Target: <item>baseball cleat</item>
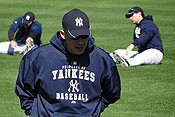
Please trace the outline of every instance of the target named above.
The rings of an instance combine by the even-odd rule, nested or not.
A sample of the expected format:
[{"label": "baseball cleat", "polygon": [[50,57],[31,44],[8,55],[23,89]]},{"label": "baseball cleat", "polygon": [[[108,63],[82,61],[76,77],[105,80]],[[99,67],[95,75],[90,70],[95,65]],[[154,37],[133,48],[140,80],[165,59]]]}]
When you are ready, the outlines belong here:
[{"label": "baseball cleat", "polygon": [[118,61],[121,66],[124,67],[129,67],[129,65],[128,61],[116,53],[114,51],[113,56],[114,57],[116,61]]},{"label": "baseball cleat", "polygon": [[117,53],[113,52],[113,57],[117,63],[118,61],[119,63],[118,57],[119,59],[119,55]]},{"label": "baseball cleat", "polygon": [[116,62],[116,60],[113,55],[113,53],[108,54],[111,56],[114,62]]},{"label": "baseball cleat", "polygon": [[30,42],[26,44],[26,48],[24,52],[24,55],[29,51],[33,49],[34,45],[35,44],[31,41],[28,41]]}]

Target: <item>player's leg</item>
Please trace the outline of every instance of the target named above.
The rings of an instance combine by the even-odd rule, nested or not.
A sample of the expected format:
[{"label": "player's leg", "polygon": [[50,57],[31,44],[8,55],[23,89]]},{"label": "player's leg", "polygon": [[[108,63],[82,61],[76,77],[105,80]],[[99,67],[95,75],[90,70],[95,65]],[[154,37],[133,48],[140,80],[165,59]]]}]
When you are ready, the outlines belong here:
[{"label": "player's leg", "polygon": [[148,56],[149,54],[149,59],[145,59],[144,63],[147,64],[160,64],[163,58],[163,56],[162,52],[158,51],[160,50],[154,49],[148,49],[146,52]]},{"label": "player's leg", "polygon": [[128,59],[131,57],[136,55],[137,54],[139,53],[136,51],[130,51],[128,55],[126,57],[126,50],[124,49],[119,49],[115,50],[112,54],[111,52],[110,55],[113,59],[115,62],[119,62],[122,67],[126,67],[130,66],[127,60]]},{"label": "player's leg", "polygon": [[115,53],[121,57],[125,58],[123,59],[127,59],[139,52],[135,51],[130,51],[128,55],[126,55],[126,50],[124,49],[118,49],[113,52]]},{"label": "player's leg", "polygon": [[150,49],[143,51],[144,52],[138,54],[132,58],[132,56],[129,60],[128,58],[127,60],[131,67],[132,66],[136,66],[144,64],[159,64],[163,58],[163,55],[159,50],[155,49]]},{"label": "player's leg", "polygon": [[21,53],[25,54],[24,55],[29,51],[38,47],[38,45],[33,43],[34,42],[30,43],[29,43],[25,45],[26,44],[20,44],[19,42],[17,48],[15,48],[14,52],[17,53],[23,54]]},{"label": "player's leg", "polygon": [[17,43],[17,48],[14,49],[14,53],[19,53],[20,54],[24,53],[25,49],[26,49],[26,45],[24,44]]},{"label": "player's leg", "polygon": [[12,48],[10,42],[1,42],[0,45],[0,53],[7,54],[19,53],[23,53],[25,50],[26,46],[23,44],[21,44],[17,43],[17,47],[16,48]]},{"label": "player's leg", "polygon": [[118,56],[120,56],[124,58],[125,58],[126,54],[126,50],[124,49],[119,49],[115,50],[112,54],[111,52],[110,55],[116,63],[117,61],[118,63]]},{"label": "player's leg", "polygon": [[5,54],[13,54],[14,52],[14,48],[12,48],[10,42],[1,42],[0,45],[0,53]]}]

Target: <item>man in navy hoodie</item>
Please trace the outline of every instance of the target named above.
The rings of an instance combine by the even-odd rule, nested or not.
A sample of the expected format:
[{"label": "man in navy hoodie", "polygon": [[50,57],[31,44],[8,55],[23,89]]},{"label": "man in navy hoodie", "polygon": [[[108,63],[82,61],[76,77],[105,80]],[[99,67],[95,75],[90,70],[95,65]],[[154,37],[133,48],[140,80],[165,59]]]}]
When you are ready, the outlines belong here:
[{"label": "man in navy hoodie", "polygon": [[116,102],[120,97],[121,87],[119,74],[115,63],[109,54],[100,48],[94,45],[94,39],[91,34],[89,23],[89,19],[85,13],[78,9],[73,9],[67,13],[63,17],[62,24],[63,30],[59,31],[51,38],[50,43],[39,47],[38,48],[28,52],[22,59],[20,64],[18,77],[16,83],[16,87],[15,92],[19,98],[21,103],[21,108],[25,110],[25,114],[34,117],[99,117],[101,112],[110,104]]},{"label": "man in navy hoodie", "polygon": [[[145,17],[145,16],[142,9],[141,8],[136,6],[136,7],[131,8],[125,16],[131,20],[136,26],[134,30],[134,34],[133,37],[134,41],[125,49],[127,50],[121,49],[115,50],[114,53],[110,53],[114,60],[119,62],[123,67],[136,66],[144,64],[160,64],[163,58],[163,47],[161,39],[158,28],[154,23],[152,18],[153,17],[149,15]],[[135,46],[139,47],[138,48],[138,51],[132,51]]]},{"label": "man in navy hoodie", "polygon": [[25,53],[32,49],[36,48],[41,45],[41,40],[42,28],[41,24],[37,21],[35,20],[35,16],[33,12],[27,12],[23,15],[25,16],[22,16],[15,18],[9,29],[8,34],[9,40],[11,41],[7,42],[0,42],[0,53],[7,54],[22,53],[26,54]]}]

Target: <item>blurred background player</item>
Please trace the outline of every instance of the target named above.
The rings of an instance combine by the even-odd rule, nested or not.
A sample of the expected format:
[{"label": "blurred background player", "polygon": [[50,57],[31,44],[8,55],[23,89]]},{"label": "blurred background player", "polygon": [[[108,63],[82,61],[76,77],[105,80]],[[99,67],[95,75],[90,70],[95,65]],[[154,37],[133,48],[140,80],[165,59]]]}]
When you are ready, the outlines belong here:
[{"label": "blurred background player", "polygon": [[[151,15],[149,15],[145,17],[143,10],[139,7],[137,7],[137,6],[130,9],[129,9],[128,13],[125,14],[126,18],[130,19],[132,23],[136,24],[134,31],[133,40],[134,40],[126,49],[119,49],[114,51],[114,53],[110,53],[111,56],[113,57],[114,61],[118,62],[124,67],[132,66],[136,66],[144,64],[160,64],[163,58],[163,47],[158,27],[154,24],[153,19]],[[138,51],[132,51],[135,46],[139,47],[138,48]]]},{"label": "blurred background player", "polygon": [[[41,24],[37,21],[35,21],[35,15],[31,12],[27,12],[23,15],[25,16],[18,17],[14,20],[9,29],[8,34],[8,35],[10,42],[1,42],[0,45],[0,53],[10,54],[17,53],[25,53],[33,48],[36,48],[41,45],[41,39],[40,41],[42,30]],[[14,34],[16,33],[16,35]],[[14,36],[15,35],[15,38]]]}]

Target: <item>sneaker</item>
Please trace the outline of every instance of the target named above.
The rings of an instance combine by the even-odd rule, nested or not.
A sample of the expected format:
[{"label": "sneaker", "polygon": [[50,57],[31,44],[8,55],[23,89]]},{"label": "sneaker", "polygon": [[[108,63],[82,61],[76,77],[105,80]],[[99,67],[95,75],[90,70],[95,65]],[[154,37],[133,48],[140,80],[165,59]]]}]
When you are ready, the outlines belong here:
[{"label": "sneaker", "polygon": [[28,44],[26,44],[26,48],[24,52],[24,55],[29,51],[33,49],[34,45],[35,44],[31,41],[30,40]]},{"label": "sneaker", "polygon": [[117,63],[119,60],[118,61],[119,56],[118,58],[119,55],[117,53],[113,52],[113,57]]},{"label": "sneaker", "polygon": [[116,63],[116,59],[114,58],[113,53],[108,54],[110,55],[115,63]]},{"label": "sneaker", "polygon": [[113,56],[115,59],[115,60],[119,62],[122,67],[129,67],[129,65],[128,61],[116,53],[114,51]]}]

